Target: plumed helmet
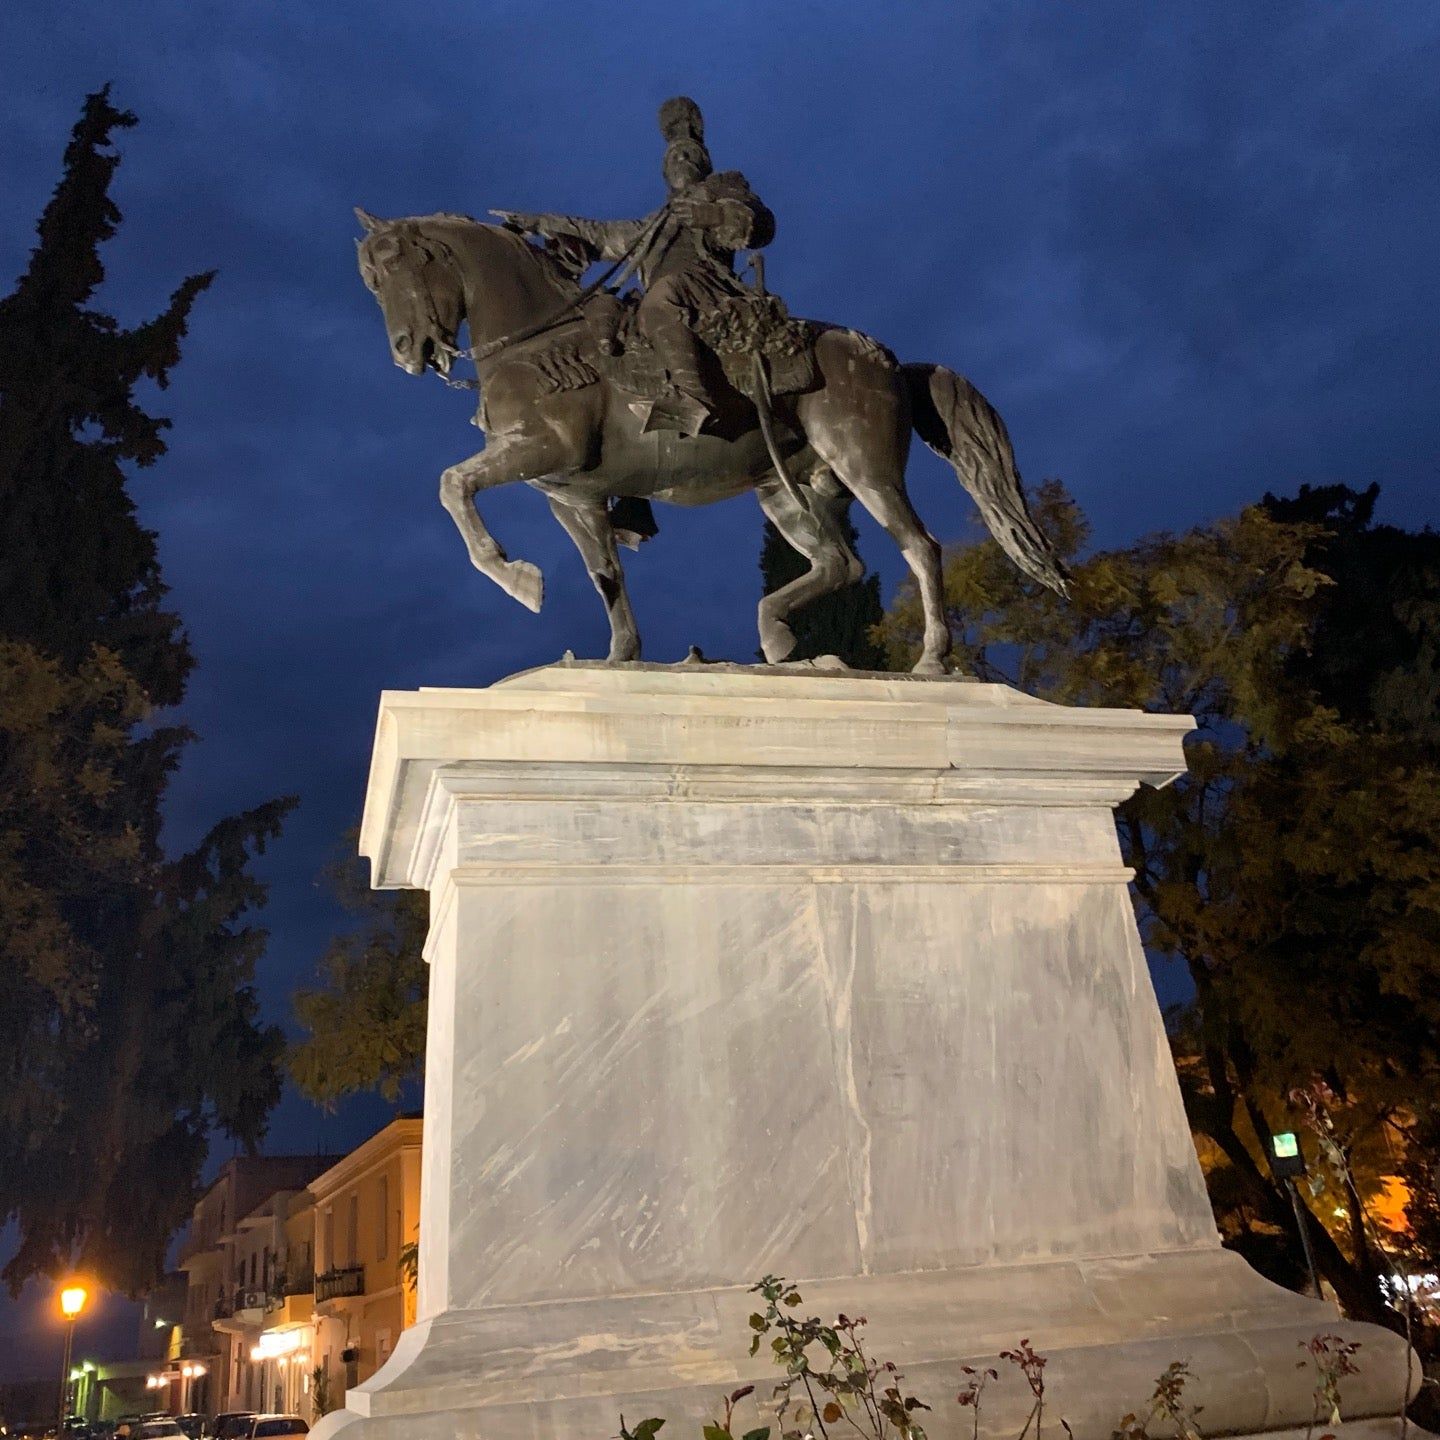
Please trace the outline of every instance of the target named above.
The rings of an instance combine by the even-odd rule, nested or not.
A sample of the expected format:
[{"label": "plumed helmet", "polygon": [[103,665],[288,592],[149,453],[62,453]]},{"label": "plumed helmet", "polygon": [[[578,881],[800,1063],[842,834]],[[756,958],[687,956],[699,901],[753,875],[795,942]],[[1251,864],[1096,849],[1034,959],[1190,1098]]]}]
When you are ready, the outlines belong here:
[{"label": "plumed helmet", "polygon": [[670,98],[659,109],[659,127],[665,140],[670,143],[684,139],[703,144],[704,136],[703,118],[697,104],[686,96]]}]

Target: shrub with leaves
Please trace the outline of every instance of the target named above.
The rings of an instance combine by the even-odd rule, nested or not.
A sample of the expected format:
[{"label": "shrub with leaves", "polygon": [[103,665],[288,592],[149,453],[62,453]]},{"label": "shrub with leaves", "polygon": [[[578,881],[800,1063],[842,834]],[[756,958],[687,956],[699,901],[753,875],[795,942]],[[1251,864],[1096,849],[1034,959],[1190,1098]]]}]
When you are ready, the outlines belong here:
[{"label": "shrub with leaves", "polygon": [[1297,1368],[1313,1367],[1316,1376],[1312,1418],[1307,1430],[1307,1440],[1323,1417],[1326,1424],[1337,1425],[1342,1423],[1341,1411],[1340,1382],[1346,1377],[1360,1373],[1354,1358],[1361,1346],[1359,1342],[1352,1342],[1333,1334],[1317,1334],[1308,1341],[1300,1342],[1300,1347],[1308,1357],[1297,1363]]},{"label": "shrub with leaves", "polygon": [[843,1426],[873,1440],[926,1440],[917,1413],[931,1408],[903,1390],[903,1377],[893,1363],[876,1361],[866,1352],[863,1336],[866,1318],[839,1315],[834,1323],[796,1313],[803,1297],[782,1277],[766,1276],[751,1289],[765,1301],[765,1309],[750,1315],[753,1356],[767,1336],[776,1362],[785,1369],[785,1378],[775,1387],[774,1398],[783,1440],[805,1440],[815,1432],[828,1440],[832,1427]]},{"label": "shrub with leaves", "polygon": [[1203,1407],[1187,1405],[1184,1399],[1185,1385],[1194,1377],[1186,1361],[1175,1361],[1157,1378],[1148,1407],[1142,1414],[1130,1413],[1123,1417],[1114,1433],[1114,1440],[1150,1440],[1153,1426],[1159,1423],[1181,1440],[1203,1440],[1196,1420]]}]

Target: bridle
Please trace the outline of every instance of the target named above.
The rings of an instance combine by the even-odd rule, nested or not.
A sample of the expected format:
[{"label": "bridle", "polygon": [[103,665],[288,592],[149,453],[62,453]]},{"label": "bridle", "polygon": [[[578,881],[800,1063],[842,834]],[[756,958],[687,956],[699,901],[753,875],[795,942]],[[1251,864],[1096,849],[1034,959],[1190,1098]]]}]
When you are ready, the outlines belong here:
[{"label": "bridle", "polygon": [[[422,279],[425,266],[443,261],[449,265],[453,279],[460,280],[457,260],[452,249],[442,241],[410,233],[396,237],[398,244],[411,246],[425,257],[415,274],[432,329],[431,340],[436,348],[445,352],[452,360],[469,359],[477,366],[501,351],[547,332],[580,312],[589,301],[609,285],[617,292],[627,282],[648,247],[669,216],[668,202],[653,214],[619,258],[597,279],[573,296],[565,297],[561,305],[539,319],[503,336],[476,346],[459,347],[443,339],[443,329],[430,286]],[[453,378],[437,369],[433,372],[448,388],[474,391],[481,389],[481,381]],[[514,233],[520,233],[514,226],[505,226]]]}]

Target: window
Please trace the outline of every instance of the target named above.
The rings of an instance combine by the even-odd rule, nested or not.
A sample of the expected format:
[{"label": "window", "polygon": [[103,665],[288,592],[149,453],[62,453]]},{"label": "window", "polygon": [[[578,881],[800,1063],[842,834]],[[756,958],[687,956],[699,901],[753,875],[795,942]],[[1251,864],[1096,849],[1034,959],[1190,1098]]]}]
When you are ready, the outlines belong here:
[{"label": "window", "polygon": [[353,1268],[358,1262],[359,1216],[359,1192],[350,1194],[348,1207],[347,1264]]},{"label": "window", "polygon": [[383,1365],[389,1357],[392,1349],[392,1332],[388,1329],[378,1329],[376,1333],[376,1357],[378,1365]]},{"label": "window", "polygon": [[378,1203],[377,1258],[383,1262],[388,1256],[389,1193],[388,1176],[382,1174],[378,1183]]},{"label": "window", "polygon": [[249,1263],[249,1282],[252,1289],[255,1287],[257,1279],[257,1256],[252,1252]]},{"label": "window", "polygon": [[336,1266],[335,1227],[334,1212],[333,1206],[328,1206],[325,1211],[323,1237],[324,1252],[322,1257],[324,1266],[332,1271]]}]

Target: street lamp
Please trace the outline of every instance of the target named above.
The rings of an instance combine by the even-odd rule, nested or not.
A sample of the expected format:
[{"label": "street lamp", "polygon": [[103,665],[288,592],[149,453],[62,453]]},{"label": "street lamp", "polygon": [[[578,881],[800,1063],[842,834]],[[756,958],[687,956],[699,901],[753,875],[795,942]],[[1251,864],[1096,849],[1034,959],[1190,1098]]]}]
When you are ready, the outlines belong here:
[{"label": "street lamp", "polygon": [[70,1374],[74,1334],[76,1323],[89,1298],[89,1292],[86,1286],[77,1280],[71,1279],[59,1291],[59,1307],[63,1318],[66,1322],[61,1373],[58,1425],[62,1432],[69,1408]]},{"label": "street lamp", "polygon": [[1311,1282],[1317,1297],[1324,1298],[1316,1268],[1306,1214],[1295,1181],[1307,1174],[1306,1162],[1296,1134],[1292,1132],[1272,1133],[1269,1161],[1272,1175],[1283,1182],[1290,1196],[1305,1259]]}]

